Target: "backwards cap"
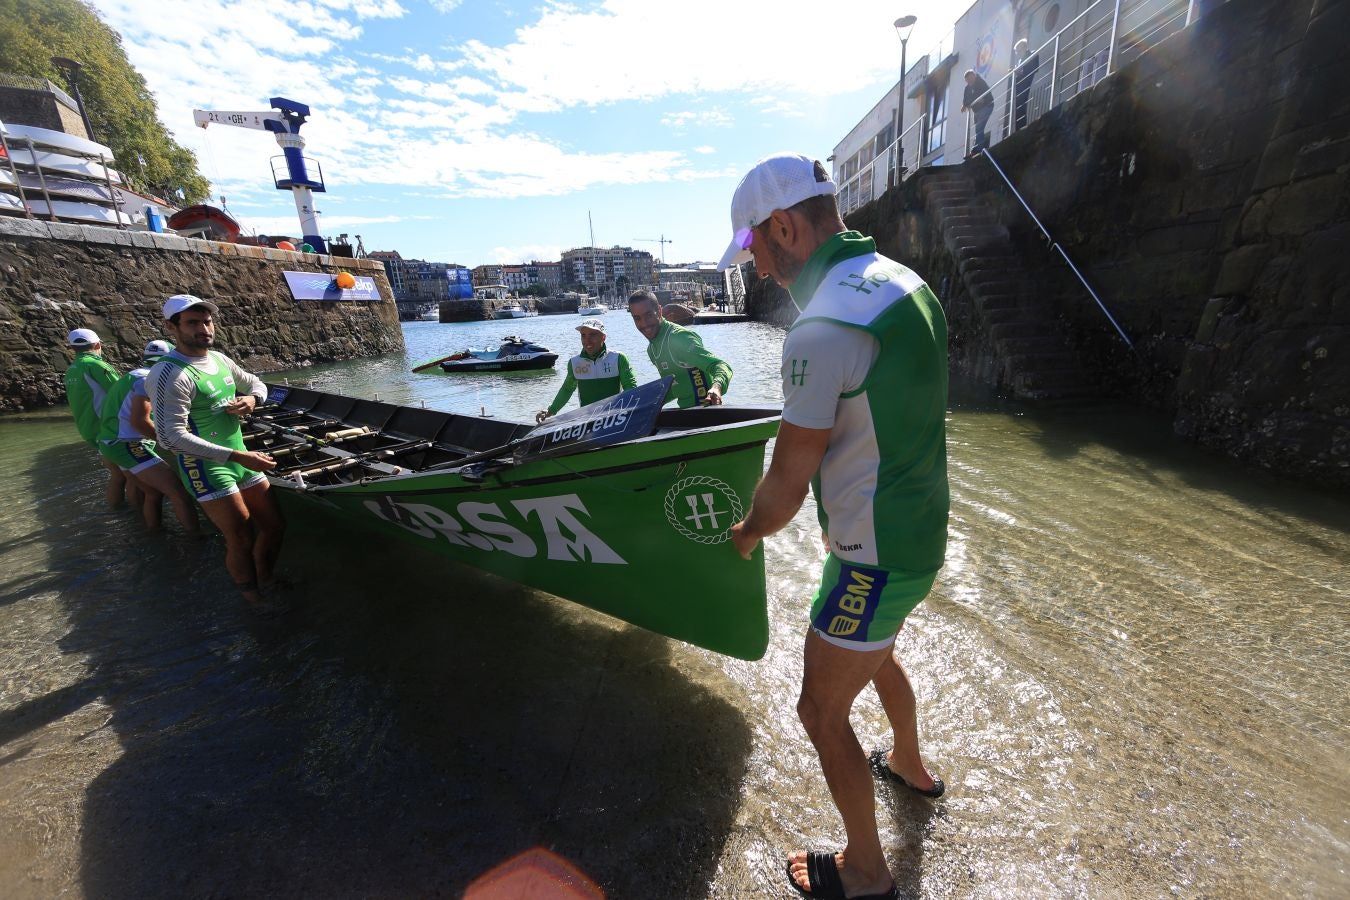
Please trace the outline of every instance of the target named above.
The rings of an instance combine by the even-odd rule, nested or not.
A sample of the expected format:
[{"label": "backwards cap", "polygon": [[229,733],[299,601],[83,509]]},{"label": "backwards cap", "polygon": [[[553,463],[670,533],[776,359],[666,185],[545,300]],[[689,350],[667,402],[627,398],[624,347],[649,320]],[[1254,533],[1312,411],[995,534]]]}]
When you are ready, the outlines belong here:
[{"label": "backwards cap", "polygon": [[72,347],[79,348],[101,343],[99,336],[92,329],[82,328],[78,328],[69,332],[67,340],[68,344]]},{"label": "backwards cap", "polygon": [[194,306],[203,306],[207,308],[214,314],[219,314],[219,308],[213,303],[189,294],[180,294],[169,297],[163,305],[163,318],[168,321],[174,316]]},{"label": "backwards cap", "polygon": [[741,181],[733,196],[731,214],[733,237],[717,268],[722,271],[731,265],[750,261],[752,257],[749,251],[750,229],[768,219],[775,210],[789,208],[812,197],[837,194],[837,188],[821,163],[799,154],[779,153],[760,160]]}]

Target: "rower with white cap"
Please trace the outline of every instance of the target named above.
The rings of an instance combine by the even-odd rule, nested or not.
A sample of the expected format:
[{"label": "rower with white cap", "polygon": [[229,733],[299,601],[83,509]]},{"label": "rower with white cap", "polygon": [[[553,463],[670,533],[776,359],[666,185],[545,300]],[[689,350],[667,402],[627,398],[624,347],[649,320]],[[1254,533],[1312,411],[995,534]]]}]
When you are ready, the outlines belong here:
[{"label": "rower with white cap", "polygon": [[147,342],[143,354],[143,364],[124,375],[109,389],[103,405],[104,413],[98,435],[98,448],[101,455],[125,473],[132,483],[139,485],[143,494],[142,510],[147,526],[158,530],[162,520],[161,499],[168,498],[176,516],[189,535],[200,538],[201,531],[195,508],[178,478],[156,453],[150,401],[145,386],[145,380],[154,364],[174,350],[173,345],[161,338]]},{"label": "rower with white cap", "polygon": [[[68,402],[74,415],[77,429],[82,439],[96,450],[105,397],[121,375],[102,356],[102,342],[96,332],[88,328],[76,328],[68,333],[67,344],[75,353],[75,358],[64,374],[64,381]],[[127,478],[120,468],[100,455],[99,460],[109,472],[106,494],[108,505],[115,508],[121,505],[128,487]],[[131,487],[133,505],[140,502],[140,496],[133,483]]]},{"label": "rower with white cap", "polygon": [[577,326],[583,351],[569,360],[565,380],[548,409],[539,411],[535,419],[540,424],[547,418],[558,413],[571,397],[574,391],[579,391],[579,403],[583,406],[615,395],[636,386],[636,380],[625,354],[607,348],[604,322],[597,318],[587,318]]}]

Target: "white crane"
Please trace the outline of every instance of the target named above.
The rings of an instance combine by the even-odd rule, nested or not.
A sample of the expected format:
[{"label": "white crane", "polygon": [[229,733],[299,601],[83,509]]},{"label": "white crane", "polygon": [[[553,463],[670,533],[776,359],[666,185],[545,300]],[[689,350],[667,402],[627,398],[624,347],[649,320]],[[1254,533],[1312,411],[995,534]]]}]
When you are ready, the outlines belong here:
[{"label": "white crane", "polygon": [[[281,97],[274,97],[269,100],[274,109],[262,111],[218,111],[194,110],[194,121],[197,126],[205,128],[211,123],[273,132],[282,149],[286,165],[285,178],[277,175],[275,156],[272,162],[275,188],[292,192],[300,222],[303,241],[321,253],[327,252],[326,244],[320,234],[317,211],[313,207],[312,191],[326,192],[321,170],[316,162],[303,157],[304,141],[298,133],[310,114],[309,106]],[[307,169],[306,162],[314,162],[316,173],[312,178]]]}]

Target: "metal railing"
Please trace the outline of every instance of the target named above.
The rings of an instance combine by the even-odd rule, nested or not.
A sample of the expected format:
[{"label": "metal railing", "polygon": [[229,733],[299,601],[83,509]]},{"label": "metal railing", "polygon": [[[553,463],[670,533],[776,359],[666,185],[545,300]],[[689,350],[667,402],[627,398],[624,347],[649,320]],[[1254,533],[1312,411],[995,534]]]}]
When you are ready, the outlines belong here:
[{"label": "metal railing", "polygon": [[[1136,59],[1166,38],[1195,22],[1197,0],[1098,0],[1026,57],[1026,61],[991,86],[988,93],[995,105],[987,124],[989,147],[994,145]],[[844,215],[881,195],[888,187],[916,171],[925,155],[928,117],[925,112],[900,137],[839,186],[840,209]],[[975,146],[973,110],[965,114],[965,131],[959,156],[967,156]],[[950,39],[945,38],[926,58],[930,72],[952,51]],[[905,146],[905,157],[896,176],[897,147]]]},{"label": "metal railing", "polygon": [[[1141,56],[1168,37],[1188,26],[1194,19],[1195,0],[1098,0],[993,84],[985,95],[993,99],[994,109],[988,124],[988,140],[981,145],[992,146]],[[973,109],[966,112],[963,157],[977,148]]]},{"label": "metal railing", "polygon": [[987,148],[982,148],[981,153],[988,161],[1029,216],[1052,250],[1056,250],[1129,348],[1134,351],[1134,345],[1098,295],[1061,245],[1056,242],[1008,177],[999,166]]},{"label": "metal railing", "polygon": [[847,179],[838,187],[838,201],[841,214],[846,214],[870,202],[918,167],[924,154],[922,145],[928,119],[927,114],[923,114],[905,130],[899,138],[894,141],[855,175]]}]

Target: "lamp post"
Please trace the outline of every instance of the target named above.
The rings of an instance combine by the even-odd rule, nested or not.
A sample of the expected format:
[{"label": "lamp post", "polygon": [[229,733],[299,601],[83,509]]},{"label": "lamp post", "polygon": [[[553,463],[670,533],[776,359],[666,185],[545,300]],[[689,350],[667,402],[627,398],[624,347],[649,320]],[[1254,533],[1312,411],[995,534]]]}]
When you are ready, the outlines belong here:
[{"label": "lamp post", "polygon": [[79,112],[89,140],[96,141],[96,137],[85,108],[79,88],[77,76],[83,65],[77,61],[67,58],[58,56],[51,59],[52,64],[62,71],[68,86],[72,91]]},{"label": "lamp post", "polygon": [[904,163],[903,143],[904,123],[903,109],[905,101],[906,54],[908,37],[917,20],[915,15],[907,15],[896,19],[893,23],[902,44],[902,52],[899,89],[899,95],[897,105],[897,159],[896,176],[897,184],[902,178],[905,170]]}]

